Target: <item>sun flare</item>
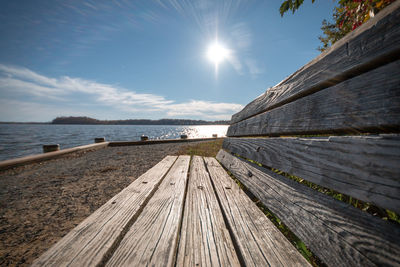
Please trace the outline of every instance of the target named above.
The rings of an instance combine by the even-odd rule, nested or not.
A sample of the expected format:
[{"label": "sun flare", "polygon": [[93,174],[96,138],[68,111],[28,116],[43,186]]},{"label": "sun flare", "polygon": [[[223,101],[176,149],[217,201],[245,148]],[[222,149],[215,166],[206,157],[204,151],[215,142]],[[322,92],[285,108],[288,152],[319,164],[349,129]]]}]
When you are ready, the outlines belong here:
[{"label": "sun flare", "polygon": [[229,54],[229,50],[224,46],[221,44],[217,42],[214,42],[214,43],[210,45],[207,52],[207,56],[209,60],[213,62],[216,66],[224,60],[228,58]]}]

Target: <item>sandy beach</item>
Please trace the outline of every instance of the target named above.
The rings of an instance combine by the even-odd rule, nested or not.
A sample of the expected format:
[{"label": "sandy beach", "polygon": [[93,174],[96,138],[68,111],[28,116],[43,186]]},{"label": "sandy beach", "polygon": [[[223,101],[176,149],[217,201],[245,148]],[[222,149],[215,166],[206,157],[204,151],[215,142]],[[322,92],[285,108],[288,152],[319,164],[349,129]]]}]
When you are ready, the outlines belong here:
[{"label": "sandy beach", "polygon": [[166,144],[117,147],[109,147],[91,151],[84,151],[68,154],[60,158],[18,167],[0,172],[0,266],[24,266],[28,265],[72,229],[109,199],[131,183],[142,174],[161,160],[167,155],[174,155],[188,143],[172,143]]}]

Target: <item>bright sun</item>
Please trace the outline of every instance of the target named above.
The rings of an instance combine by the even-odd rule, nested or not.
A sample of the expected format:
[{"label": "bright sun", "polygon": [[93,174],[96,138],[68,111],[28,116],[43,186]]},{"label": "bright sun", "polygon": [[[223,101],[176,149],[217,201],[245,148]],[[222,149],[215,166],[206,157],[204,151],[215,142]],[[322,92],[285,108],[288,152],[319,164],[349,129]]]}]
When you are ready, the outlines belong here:
[{"label": "bright sun", "polygon": [[229,54],[229,50],[222,45],[217,42],[216,42],[212,44],[211,44],[208,49],[207,54],[208,59],[213,62],[216,66],[225,59],[228,58]]}]

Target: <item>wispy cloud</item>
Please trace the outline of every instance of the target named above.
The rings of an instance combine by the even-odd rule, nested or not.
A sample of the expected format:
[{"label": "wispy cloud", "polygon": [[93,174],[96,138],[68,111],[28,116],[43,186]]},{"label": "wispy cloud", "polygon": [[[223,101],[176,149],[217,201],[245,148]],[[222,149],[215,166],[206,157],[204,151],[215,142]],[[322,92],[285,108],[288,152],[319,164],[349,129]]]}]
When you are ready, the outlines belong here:
[{"label": "wispy cloud", "polygon": [[258,75],[264,72],[264,70],[257,62],[254,58],[251,51],[252,47],[252,35],[250,30],[246,24],[242,22],[234,24],[231,28],[231,35],[232,43],[235,44],[235,48],[238,52],[233,54],[232,58],[231,58],[230,62],[236,71],[240,74],[244,74],[245,71],[250,74],[254,76]]},{"label": "wispy cloud", "polygon": [[260,74],[264,72],[264,69],[260,67],[254,59],[250,58],[246,58],[245,61],[246,67],[247,65],[248,70],[251,75],[256,75]]},{"label": "wispy cloud", "polygon": [[[65,76],[57,78],[53,78],[44,76],[26,68],[4,65],[0,64],[0,96],[4,102],[6,98],[19,104],[14,108],[18,108],[29,116],[29,109],[36,107],[47,100],[51,100],[54,105],[39,109],[48,112],[52,110],[51,114],[60,114],[59,110],[64,110],[66,105],[72,104],[76,107],[83,106],[89,102],[98,107],[106,107],[116,112],[132,113],[132,118],[147,114],[147,117],[193,118],[210,119],[229,119],[232,114],[243,108],[242,104],[228,103],[222,103],[204,100],[190,100],[181,103],[168,99],[163,96],[153,94],[139,93],[114,85],[106,84],[80,78],[76,78]],[[9,105],[1,105],[0,112],[4,114],[8,114],[5,109],[9,109]],[[25,100],[30,97],[29,103]],[[25,102],[20,102],[23,97]],[[24,106],[23,110],[20,106]]]}]

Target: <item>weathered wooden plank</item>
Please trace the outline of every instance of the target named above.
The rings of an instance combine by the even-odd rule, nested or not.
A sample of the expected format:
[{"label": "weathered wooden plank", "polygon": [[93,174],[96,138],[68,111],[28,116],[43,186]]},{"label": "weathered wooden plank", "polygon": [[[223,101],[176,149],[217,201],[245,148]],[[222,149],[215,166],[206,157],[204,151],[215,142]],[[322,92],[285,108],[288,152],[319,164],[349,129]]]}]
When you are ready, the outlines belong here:
[{"label": "weathered wooden plank", "polygon": [[246,266],[308,266],[309,264],[302,256],[253,202],[247,196],[214,158],[205,158],[206,165],[215,188],[219,201],[236,243],[243,261]]},{"label": "weathered wooden plank", "polygon": [[396,266],[400,264],[400,228],[396,225],[372,216],[353,207],[273,172],[235,157],[222,150],[217,154],[217,159],[237,178],[299,237],[321,260],[330,266]]},{"label": "weathered wooden plank", "polygon": [[111,199],[76,227],[34,262],[32,266],[94,266],[102,262],[104,257],[115,244],[121,236],[123,232],[135,219],[148,200],[157,188],[162,179],[176,160],[176,156],[168,156],[160,162]]},{"label": "weathered wooden plank", "polygon": [[282,105],[303,96],[320,90],[376,67],[400,57],[400,1],[397,1],[380,12],[376,16],[336,43],[330,49],[313,60],[283,81],[277,85],[269,89],[263,94],[251,102],[241,111],[232,116],[231,123],[235,123],[265,111]]},{"label": "weathered wooden plank", "polygon": [[381,207],[400,213],[400,135],[383,135],[379,136],[344,136],[313,138],[227,138],[223,144],[223,148],[231,152],[273,168],[275,168],[325,187],[335,190],[366,202],[371,202]]},{"label": "weathered wooden plank", "polygon": [[209,175],[206,169],[202,157],[194,156],[191,163],[189,181],[187,195],[186,199],[178,252],[176,266],[240,266],[229,232],[225,224],[224,219],[212,186]]},{"label": "weathered wooden plank", "polygon": [[181,222],[185,191],[186,187],[190,156],[180,156],[170,170],[154,195],[149,201],[145,208],[127,233],[110,259],[105,266],[173,266],[175,259],[179,229]]},{"label": "weathered wooden plank", "polygon": [[282,106],[234,124],[229,127],[227,136],[273,135],[345,132],[343,133],[374,132],[400,132],[400,60],[399,60],[343,82],[331,87]]}]

